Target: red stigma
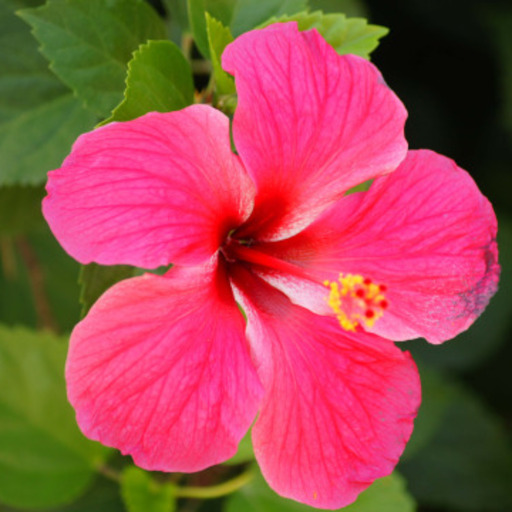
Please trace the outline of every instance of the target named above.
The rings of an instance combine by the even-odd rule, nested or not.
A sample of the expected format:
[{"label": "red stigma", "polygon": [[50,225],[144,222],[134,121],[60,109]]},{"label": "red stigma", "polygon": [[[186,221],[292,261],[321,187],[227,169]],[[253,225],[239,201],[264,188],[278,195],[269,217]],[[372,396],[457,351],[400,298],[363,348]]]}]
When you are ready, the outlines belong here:
[{"label": "red stigma", "polygon": [[337,282],[324,281],[324,285],[330,289],[330,293],[328,299],[328,303],[334,312],[342,328],[348,331],[356,332],[356,327],[364,323],[368,328],[372,328],[377,320],[383,316],[385,310],[388,306],[388,302],[383,292],[387,287],[374,282],[371,278],[366,278],[358,274],[340,274]]},{"label": "red stigma", "polygon": [[381,285],[383,284],[379,285],[379,289],[382,293],[383,292],[387,291],[387,286],[385,285]]}]

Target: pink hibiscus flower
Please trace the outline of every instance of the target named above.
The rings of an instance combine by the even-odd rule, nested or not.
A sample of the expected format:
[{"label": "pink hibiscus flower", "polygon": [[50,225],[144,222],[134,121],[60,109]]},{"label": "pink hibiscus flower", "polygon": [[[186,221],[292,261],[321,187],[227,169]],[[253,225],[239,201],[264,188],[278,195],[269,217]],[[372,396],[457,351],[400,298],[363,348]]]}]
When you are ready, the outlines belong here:
[{"label": "pink hibiscus flower", "polygon": [[[268,483],[280,494],[320,508],[337,508],[352,502],[374,479],[391,473],[410,435],[420,399],[420,384],[414,362],[392,342],[421,336],[437,344],[467,328],[482,311],[497,287],[496,216],[468,174],[451,160],[429,151],[408,151],[403,132],[406,111],[372,64],[356,56],[340,56],[314,31],[300,33],[292,22],[244,34],[224,50],[223,67],[235,76],[239,99],[233,123],[233,136],[238,154],[232,153],[228,117],[207,105],[195,105],[178,112],[148,114],[127,123],[113,123],[80,137],[61,168],[50,173],[43,213],[62,246],[81,263],[128,264],[149,269],[175,263],[164,276],[149,274],[120,282],[105,293],[73,331],[66,371],[69,398],[77,413],[78,424],[87,436],[131,455],[137,465],[150,470],[193,472],[229,459],[253,421],[252,437],[257,460]],[[369,179],[375,179],[369,191],[346,195],[346,190]]]}]

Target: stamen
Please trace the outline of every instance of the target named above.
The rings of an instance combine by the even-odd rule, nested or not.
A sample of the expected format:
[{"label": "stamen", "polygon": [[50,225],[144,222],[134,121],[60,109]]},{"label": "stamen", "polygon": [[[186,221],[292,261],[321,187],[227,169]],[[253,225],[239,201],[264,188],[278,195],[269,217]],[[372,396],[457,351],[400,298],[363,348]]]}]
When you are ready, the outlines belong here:
[{"label": "stamen", "polygon": [[371,328],[379,318],[383,316],[385,309],[390,306],[384,294],[387,289],[385,285],[374,283],[371,279],[355,274],[346,274],[340,273],[338,281],[325,281],[324,285],[328,287],[330,291],[327,300],[329,305],[333,310],[342,328],[348,331],[355,331],[357,326],[363,324],[367,327]]}]

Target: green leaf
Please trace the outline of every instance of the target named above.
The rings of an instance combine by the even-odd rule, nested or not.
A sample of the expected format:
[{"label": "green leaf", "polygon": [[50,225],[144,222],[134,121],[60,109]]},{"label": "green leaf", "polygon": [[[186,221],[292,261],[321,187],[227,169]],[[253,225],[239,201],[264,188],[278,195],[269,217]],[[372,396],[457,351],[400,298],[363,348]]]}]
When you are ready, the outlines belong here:
[{"label": "green leaf", "polygon": [[166,9],[167,15],[167,25],[170,38],[172,40],[177,44],[181,45],[184,32],[189,31],[188,23],[187,0],[163,0],[163,3]]},{"label": "green leaf", "polygon": [[230,27],[233,34],[237,36],[256,27],[271,17],[294,13],[306,9],[308,0],[188,0],[189,21],[196,45],[205,58],[211,58],[207,30],[207,24],[204,13],[208,14],[226,27]]},{"label": "green leaf", "polygon": [[386,27],[368,24],[367,20],[362,18],[348,18],[343,14],[325,14],[319,10],[311,13],[307,12],[303,12],[290,16],[282,16],[278,18],[273,18],[264,23],[262,26],[267,26],[273,23],[280,22],[297,21],[299,30],[303,31],[316,28],[325,39],[336,51],[339,55],[350,54],[354,54],[369,60],[370,53],[379,45],[379,39],[386,35],[389,31]]},{"label": "green leaf", "polygon": [[0,183],[9,185],[14,184],[26,184],[35,185],[46,181],[46,173],[50,170],[59,166],[62,160],[70,150],[73,142],[78,135],[92,128],[96,120],[95,116],[85,111],[81,104],[69,92],[58,98],[47,101],[43,100],[39,106],[22,112],[5,122],[0,124],[0,156],[2,160],[0,172]]},{"label": "green leaf", "polygon": [[88,489],[84,495],[77,500],[70,504],[62,507],[46,509],[43,512],[127,512],[121,500],[119,486],[111,480],[99,477],[95,481]]},{"label": "green leaf", "polygon": [[[398,474],[394,474],[376,481],[365,491],[359,496],[355,503],[339,510],[345,512],[414,512],[415,508],[414,501],[406,491],[403,479]],[[281,497],[273,492],[259,473],[251,482],[231,495],[227,501],[226,512],[284,512],[300,512],[313,511],[318,509]]]},{"label": "green leaf", "polygon": [[79,319],[80,310],[77,298],[79,290],[77,282],[79,264],[63,251],[47,227],[43,224],[40,228],[25,235],[0,237],[0,300],[0,323],[11,325],[23,324],[32,327],[51,328],[66,331],[71,330]]},{"label": "green leaf", "polygon": [[[125,507],[121,499],[119,485],[110,479],[99,476],[81,497],[69,504],[56,507],[46,508],[39,512],[127,512]],[[0,512],[24,512],[25,509],[6,507],[0,506]]]},{"label": "green leaf", "polygon": [[0,185],[26,184],[35,185],[45,181],[47,171],[58,166],[69,151],[74,140],[79,134],[92,128],[96,120],[95,116],[83,108],[81,104],[72,94],[48,69],[47,61],[39,54],[36,42],[31,34],[28,26],[19,19],[9,5],[0,2],[0,94]]},{"label": "green leaf", "polygon": [[178,47],[170,41],[150,41],[137,49],[128,65],[128,71],[124,101],[114,110],[111,117],[105,122],[130,120],[152,111],[167,112],[184,108],[193,102],[194,87],[190,65]]},{"label": "green leaf", "polygon": [[188,0],[188,11],[190,27],[197,47],[201,53],[206,58],[210,58],[209,47],[205,14],[208,13],[213,17],[225,25],[229,25],[232,18],[236,0]]},{"label": "green leaf", "polygon": [[308,3],[311,10],[320,10],[327,14],[329,12],[334,13],[343,13],[348,16],[359,17],[368,17],[368,12],[364,0],[309,0]]},{"label": "green leaf", "polygon": [[418,365],[421,378],[421,390],[422,398],[420,408],[414,423],[414,430],[402,456],[401,460],[404,461],[412,457],[430,441],[440,427],[442,428],[444,416],[447,409],[454,400],[454,390],[446,385],[445,380],[437,373],[425,367]]},{"label": "green leaf", "polygon": [[0,475],[0,501],[6,504],[23,508],[56,506],[70,501],[82,493],[90,483],[96,467],[102,463],[109,450],[100,445],[87,440],[79,431],[76,425],[73,411],[66,399],[64,377],[66,341],[47,333],[39,333],[22,328],[10,329],[0,326]]},{"label": "green leaf", "polygon": [[61,331],[66,332],[71,330],[80,318],[80,306],[77,299],[79,293],[78,278],[80,267],[79,263],[64,252],[59,244],[49,229],[46,228],[40,232],[34,233],[28,237],[28,241],[33,247],[34,254],[37,259],[43,277],[50,308]]},{"label": "green leaf", "polygon": [[41,44],[41,51],[51,62],[51,68],[65,84],[72,88],[78,98],[84,101],[85,105],[101,117],[106,117],[122,98],[127,63],[130,59],[132,52],[149,39],[163,39],[167,36],[164,23],[146,2],[139,0],[50,0],[44,6],[34,9],[28,9],[20,12],[20,16],[32,26],[34,35]]},{"label": "green leaf", "polygon": [[209,49],[213,69],[213,73],[216,84],[217,94],[222,95],[227,95],[236,93],[236,91],[233,78],[221,68],[221,56],[226,46],[233,41],[233,37],[229,28],[223,25],[222,23],[206,13],[206,20]]},{"label": "green leaf", "polygon": [[372,512],[376,511],[383,512],[414,512],[416,509],[415,502],[411,495],[407,493],[405,479],[396,472],[389,476],[375,481],[367,490],[360,494],[355,503],[342,509],[345,512]]},{"label": "green leaf", "polygon": [[176,22],[183,31],[188,30],[188,19],[187,4],[187,0],[163,0],[163,3],[170,17],[176,18]]},{"label": "green leaf", "polygon": [[82,305],[82,317],[86,314],[90,308],[103,293],[117,282],[134,276],[137,268],[125,265],[107,266],[102,266],[95,263],[83,266],[80,272],[79,283],[81,287],[80,302]]},{"label": "green leaf", "polygon": [[26,233],[42,225],[44,221],[41,212],[41,202],[44,195],[44,191],[42,187],[14,186],[0,187],[0,236]]},{"label": "green leaf", "polygon": [[270,18],[286,15],[291,15],[307,9],[307,0],[237,0],[230,27],[235,37],[260,25]]},{"label": "green leaf", "polygon": [[[469,392],[460,386],[444,380],[444,392],[449,398],[448,404],[443,404],[444,413],[438,422],[438,427],[428,442],[400,465],[400,471],[407,479],[411,493],[423,504],[428,506],[472,512],[512,510],[512,495],[509,490],[512,479],[512,450],[504,425]],[[439,400],[446,401],[446,396],[438,396]]]},{"label": "green leaf", "polygon": [[1,250],[0,255],[0,323],[8,325],[25,325],[35,328],[38,323],[32,290],[27,270],[21,257],[15,239],[11,237],[0,237],[0,246]]},{"label": "green leaf", "polygon": [[176,508],[174,494],[174,486],[168,483],[158,483],[152,478],[150,474],[134,466],[130,466],[123,471],[121,482],[121,493],[128,512],[173,512]]},{"label": "green leaf", "polygon": [[349,189],[345,194],[345,195],[349,195],[353,193],[359,192],[363,192],[369,190],[370,187],[373,182],[373,178],[364,182]]},{"label": "green leaf", "polygon": [[17,8],[17,9],[31,7],[37,7],[45,3],[46,0],[5,0],[9,3]]}]

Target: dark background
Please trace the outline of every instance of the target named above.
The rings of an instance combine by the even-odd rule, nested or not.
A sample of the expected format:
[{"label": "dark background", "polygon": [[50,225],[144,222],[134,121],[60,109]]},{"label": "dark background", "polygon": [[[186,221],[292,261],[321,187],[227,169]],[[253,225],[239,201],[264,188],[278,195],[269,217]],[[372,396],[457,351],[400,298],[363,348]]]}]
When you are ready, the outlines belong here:
[{"label": "dark background", "polygon": [[[492,201],[498,216],[500,229],[507,230],[512,216],[512,111],[510,107],[512,96],[512,1],[426,1],[413,0],[390,2],[367,0],[370,21],[392,28],[371,59],[383,72],[387,83],[394,89],[409,111],[406,133],[411,149],[428,148],[451,157],[474,177],[483,193]],[[508,427],[512,427],[512,347],[510,335],[505,335],[499,346],[482,358],[479,367],[464,375],[506,418]],[[506,248],[501,248],[500,263],[507,270],[510,263]],[[512,303],[512,293],[506,300]],[[501,287],[508,291],[507,282]]]},{"label": "dark background", "polygon": [[[495,206],[499,223],[500,262],[503,269],[500,290],[484,317],[478,321],[472,334],[463,335],[441,347],[408,344],[417,359],[465,383],[477,399],[482,401],[490,414],[495,415],[510,437],[512,426],[512,346],[511,339],[512,291],[510,287],[512,201],[511,196],[512,174],[512,1],[474,1],[411,0],[391,2],[366,0],[370,21],[392,29],[372,56],[373,62],[381,69],[387,82],[403,101],[410,113],[405,131],[411,148],[429,148],[451,157],[474,177],[483,192]],[[402,468],[408,476],[408,487],[420,496],[420,511],[469,510],[511,510],[506,504],[489,503],[488,509],[477,502],[441,505],[439,497],[424,500],[429,490],[416,480],[423,476],[417,467],[412,472],[405,463]],[[453,464],[453,485],[460,485],[460,492],[473,491],[486,477],[457,478],[458,472]],[[483,460],[478,463],[467,456],[468,471],[485,473]],[[468,451],[479,449],[489,438],[476,436],[475,444],[468,444]],[[446,478],[450,477],[450,472],[440,468],[440,473]],[[469,421],[465,428],[468,432],[475,424]],[[509,471],[503,464],[502,475]],[[512,480],[508,491],[512,495]],[[433,482],[432,494],[437,493]],[[467,435],[463,428],[459,435]]]}]

